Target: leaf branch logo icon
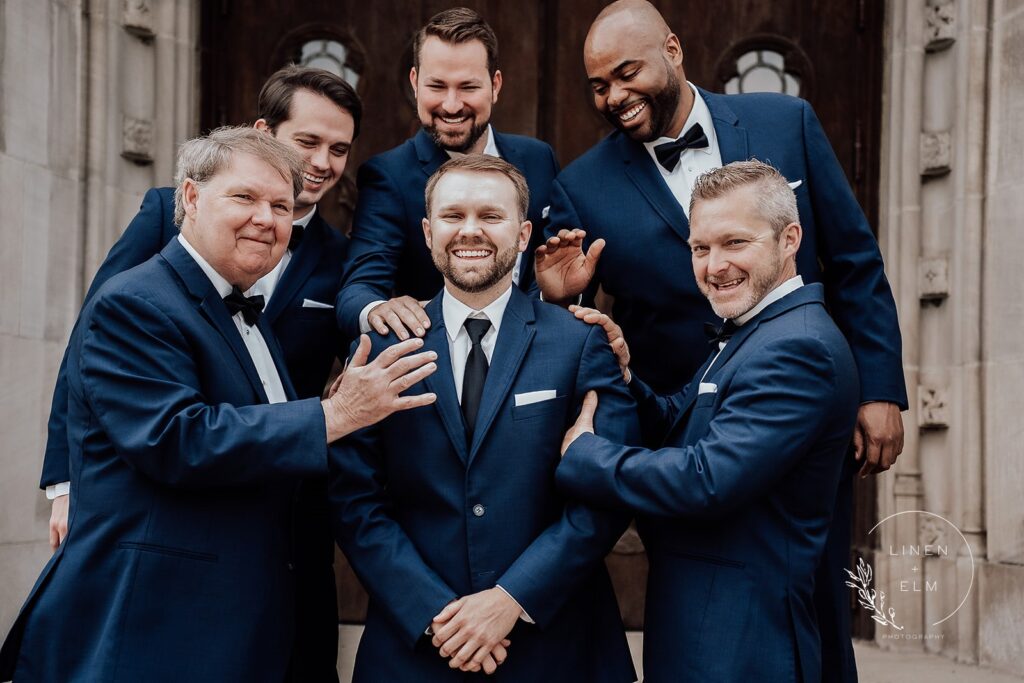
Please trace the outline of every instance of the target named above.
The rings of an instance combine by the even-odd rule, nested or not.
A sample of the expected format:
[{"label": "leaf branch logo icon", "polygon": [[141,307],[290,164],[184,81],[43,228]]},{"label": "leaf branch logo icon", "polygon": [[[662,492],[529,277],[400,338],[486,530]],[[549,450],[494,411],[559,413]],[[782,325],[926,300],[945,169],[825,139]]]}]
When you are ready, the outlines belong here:
[{"label": "leaf branch logo icon", "polygon": [[901,631],[905,628],[896,624],[894,608],[890,607],[886,610],[885,605],[885,592],[871,588],[873,573],[871,565],[865,562],[863,558],[858,558],[856,575],[851,570],[843,568],[850,578],[844,583],[857,591],[859,604],[864,608],[872,611],[872,619],[878,623],[889,626]]}]

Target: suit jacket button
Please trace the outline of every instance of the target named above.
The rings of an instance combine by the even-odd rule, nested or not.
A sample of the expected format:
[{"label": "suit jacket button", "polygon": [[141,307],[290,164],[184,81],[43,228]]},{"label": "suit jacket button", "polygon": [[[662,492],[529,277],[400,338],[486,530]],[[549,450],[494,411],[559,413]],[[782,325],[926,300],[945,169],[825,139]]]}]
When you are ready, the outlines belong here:
[{"label": "suit jacket button", "polygon": [[473,514],[478,517],[482,517],[485,513],[485,508],[482,504],[478,504],[474,505],[472,509]]},{"label": "suit jacket button", "polygon": [[295,568],[293,563],[292,562],[288,562],[286,565],[286,567],[289,571],[293,571],[294,569]]}]

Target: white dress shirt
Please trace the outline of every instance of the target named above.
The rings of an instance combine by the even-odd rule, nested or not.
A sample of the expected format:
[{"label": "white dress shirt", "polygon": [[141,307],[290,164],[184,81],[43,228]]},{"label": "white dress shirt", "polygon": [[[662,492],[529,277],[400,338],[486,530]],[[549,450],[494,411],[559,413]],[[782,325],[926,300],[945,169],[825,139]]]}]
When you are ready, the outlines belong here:
[{"label": "white dress shirt", "polygon": [[684,134],[695,124],[700,124],[708,140],[708,147],[701,149],[687,149],[683,151],[673,171],[667,171],[658,160],[653,148],[661,144],[673,141],[677,138],[662,137],[654,141],[643,143],[673,195],[679,203],[688,219],[689,207],[694,181],[703,173],[722,166],[721,155],[710,111],[694,85],[686,82],[694,96],[693,106],[680,134]]},{"label": "white dress shirt", "polygon": [[[371,310],[377,306],[386,302],[383,300],[376,300],[366,305],[360,313],[359,318],[360,333],[368,333],[371,328],[368,321],[368,316]],[[485,132],[486,140],[482,154],[492,156],[497,158],[501,158],[493,134],[492,128],[489,124]],[[513,271],[513,282],[518,286],[521,267],[523,257],[523,253],[519,253]],[[445,152],[450,159],[466,155],[461,153],[445,149]],[[458,385],[460,392],[462,387]]]}]

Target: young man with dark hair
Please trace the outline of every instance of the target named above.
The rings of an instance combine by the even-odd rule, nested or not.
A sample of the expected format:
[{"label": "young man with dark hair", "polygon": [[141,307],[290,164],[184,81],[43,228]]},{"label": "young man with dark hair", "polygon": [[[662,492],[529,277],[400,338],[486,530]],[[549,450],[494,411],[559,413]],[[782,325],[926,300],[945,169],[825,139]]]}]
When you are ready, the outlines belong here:
[{"label": "young man with dark hair", "polygon": [[[281,345],[290,376],[299,398],[321,396],[335,357],[345,357],[349,340],[337,330],[332,306],[338,292],[347,239],[316,212],[316,203],[341,179],[360,121],[363,107],[354,89],[341,78],[324,70],[288,65],[271,76],[259,94],[259,117],[254,126],[296,150],[303,160],[302,187],[294,202],[292,236],[286,252],[276,268],[259,280],[248,294],[263,296],[266,306],[263,312]],[[294,681],[336,681],[337,635],[336,589],[332,565],[334,550],[327,522],[324,478],[319,476],[305,480],[295,501],[294,520],[297,547],[295,570],[297,596],[296,635],[291,674]],[[149,189],[139,211],[101,265],[86,296],[86,303],[107,279],[149,259],[177,235],[182,215],[175,216],[173,187]],[[50,526],[51,545],[56,548],[66,532],[68,507],[67,387],[64,358],[54,394],[41,485],[54,500]]]},{"label": "young man with dark hair", "polygon": [[532,138],[495,132],[490,124],[492,107],[497,102],[504,78],[498,67],[498,41],[492,29],[475,11],[456,7],[435,15],[414,37],[414,64],[409,76],[422,129],[408,141],[369,160],[360,168],[358,178],[359,197],[351,234],[352,244],[346,261],[344,286],[337,302],[338,322],[348,336],[373,329],[384,335],[390,330],[401,339],[424,335],[430,323],[419,302],[434,295],[442,282],[422,241],[420,222],[423,217],[423,189],[428,177],[453,155],[479,152],[507,160],[526,177],[532,199],[526,216],[537,227],[530,248],[519,257],[512,277],[520,289],[527,292],[533,284],[533,248],[542,231],[550,187],[559,166],[549,145]]}]

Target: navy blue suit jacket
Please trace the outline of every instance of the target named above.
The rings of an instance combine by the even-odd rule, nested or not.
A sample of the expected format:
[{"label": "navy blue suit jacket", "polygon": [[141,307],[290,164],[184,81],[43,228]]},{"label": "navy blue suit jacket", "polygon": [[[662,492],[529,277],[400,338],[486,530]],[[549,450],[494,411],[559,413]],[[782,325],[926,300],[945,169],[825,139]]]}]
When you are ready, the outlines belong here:
[{"label": "navy blue suit jacket", "polygon": [[[358,171],[358,199],[351,236],[352,241],[345,264],[345,281],[337,302],[338,319],[341,329],[353,339],[359,334],[359,313],[371,302],[404,295],[426,301],[442,287],[443,280],[433,263],[423,235],[422,220],[425,215],[424,191],[428,178],[450,157],[421,129],[416,135],[398,146],[367,161]],[[559,167],[551,147],[545,143],[528,137],[495,132],[494,139],[501,156],[525,175],[531,193],[527,217],[533,224],[530,246],[523,255],[519,283],[521,291],[529,291],[533,285],[533,252],[543,239],[543,210],[548,206],[551,186]]]},{"label": "navy blue suit jacket", "polygon": [[[599,237],[608,242],[598,264],[595,279],[615,299],[613,317],[622,327],[631,349],[633,369],[661,394],[682,388],[703,360],[706,346],[701,324],[716,318],[695,284],[688,244],[689,222],[644,146],[616,131],[567,167],[554,181],[548,234],[563,228],[581,227],[587,231],[586,246]],[[756,158],[777,168],[791,182],[801,182],[795,191],[804,236],[796,265],[805,282],[823,282],[828,308],[850,344],[860,372],[861,401],[888,401],[908,407],[901,358],[901,340],[894,300],[885,276],[878,245],[812,108],[804,100],[777,94],[719,95],[700,90],[713,119],[723,164]]]},{"label": "navy blue suit jacket", "polygon": [[[451,670],[423,635],[432,618],[452,599],[500,585],[516,599],[537,625],[520,622],[510,635],[513,645],[497,676],[499,681],[577,681],[589,683],[634,681],[634,674],[613,590],[602,561],[625,528],[628,518],[567,503],[555,490],[554,473],[564,432],[574,421],[586,392],[594,388],[600,395],[599,423],[604,434],[631,444],[638,438],[634,402],[624,384],[602,329],[577,322],[568,312],[513,289],[499,332],[486,381],[474,438],[468,441],[453,379],[440,294],[425,308],[431,322],[423,349],[438,352],[437,371],[407,393],[436,392],[436,404],[392,415],[384,421],[343,440],[330,457],[330,496],[337,539],[372,598],[356,662],[355,681],[441,682],[463,680],[463,673]],[[554,389],[557,398],[516,407],[515,394]],[[373,336],[374,356],[393,342],[394,337]]]},{"label": "navy blue suit jacket", "polygon": [[[557,485],[584,502],[617,506],[641,515],[638,524],[650,561],[644,640],[645,680],[651,683],[755,680],[821,682],[820,642],[812,599],[815,571],[824,549],[842,465],[855,424],[859,392],[857,371],[849,346],[825,309],[822,285],[812,284],[799,289],[772,304],[738,330],[704,376],[710,358],[682,393],[660,399],[635,377],[629,387],[638,399],[644,439],[662,445],[655,451],[620,445],[600,436],[584,434],[571,445],[557,471]],[[700,392],[700,381],[718,390]]]},{"label": "navy blue suit jacket", "polygon": [[[0,654],[0,673],[27,681],[176,681],[283,680],[290,653],[294,616],[289,509],[298,478],[323,472],[327,461],[322,408],[316,398],[269,405],[256,370],[235,325],[214,286],[179,242],[174,241],[141,266],[109,279],[84,308],[67,350],[68,439],[72,488],[68,534],[42,572]],[[295,398],[280,351],[267,324],[259,322],[289,397]]]},{"label": "navy blue suit jacket", "polygon": [[[308,299],[329,305],[333,303],[341,283],[341,267],[348,240],[323,220],[318,212],[306,228],[302,242],[295,252],[266,307],[264,315],[282,348],[291,379],[300,398],[321,396],[335,357],[344,357],[348,343],[337,330],[332,309],[303,307],[303,300]],[[174,188],[152,188],[146,193],[139,211],[107,256],[94,278],[85,298],[87,303],[104,283],[113,276],[142,263],[161,251],[179,232],[173,221],[174,205]],[[60,368],[52,402],[41,487],[68,480],[66,357]]]}]

